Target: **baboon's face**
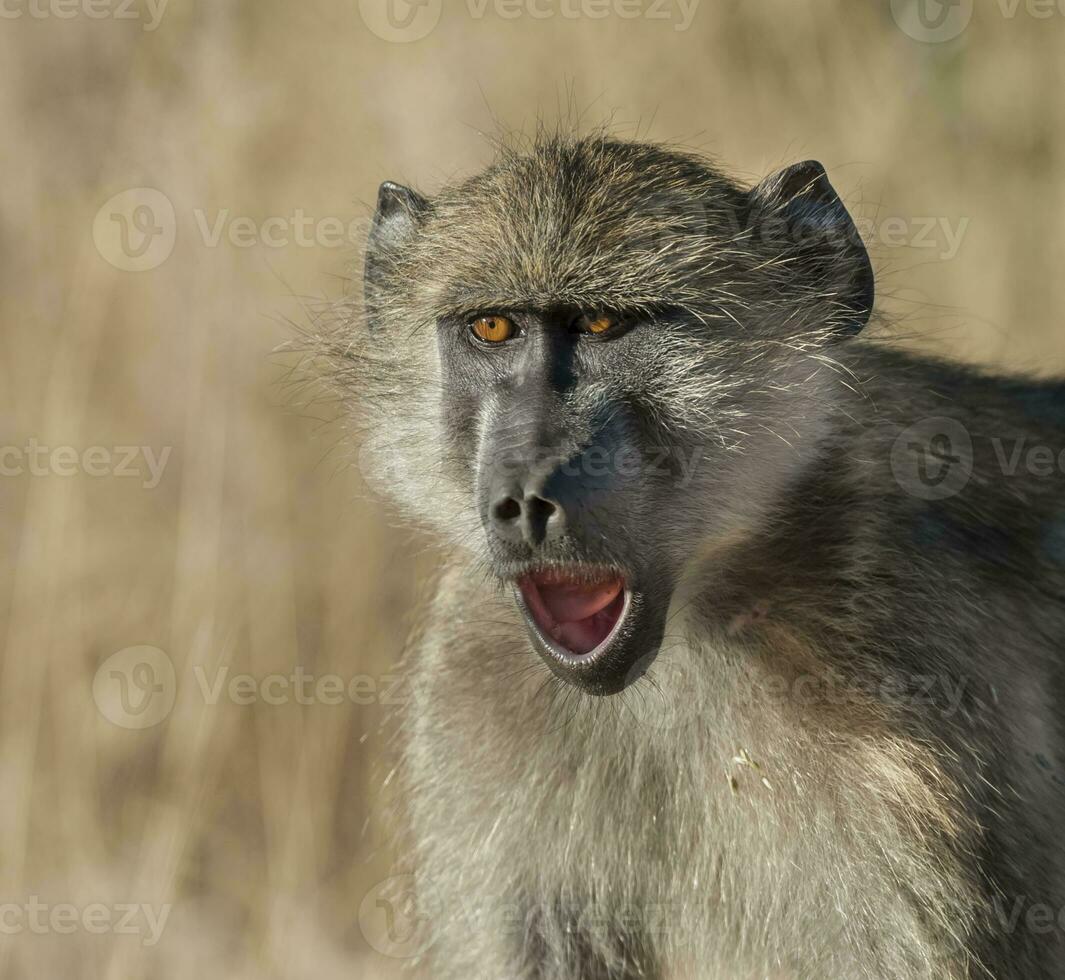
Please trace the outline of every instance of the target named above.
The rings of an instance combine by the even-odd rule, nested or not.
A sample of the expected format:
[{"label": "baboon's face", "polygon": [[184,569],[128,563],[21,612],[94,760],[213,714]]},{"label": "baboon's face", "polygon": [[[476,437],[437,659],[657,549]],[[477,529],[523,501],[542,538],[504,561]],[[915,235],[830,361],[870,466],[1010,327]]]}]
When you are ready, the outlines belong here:
[{"label": "baboon's face", "polygon": [[481,176],[429,202],[400,187],[384,185],[367,258],[368,345],[401,348],[375,355],[374,372],[389,381],[372,395],[401,414],[396,439],[424,456],[419,485],[403,487],[409,507],[434,510],[434,524],[475,551],[493,577],[512,593],[534,647],[557,675],[591,693],[614,694],[643,674],[663,641],[672,595],[685,569],[708,545],[748,528],[784,489],[821,421],[823,348],[865,321],[872,296],[868,260],[838,199],[817,165],[800,165],[746,193],[703,164],[652,148],[595,141],[541,144],[528,156],[507,158]]},{"label": "baboon's face", "polygon": [[533,644],[558,674],[593,691],[615,690],[634,677],[662,640],[670,594],[685,553],[680,515],[687,511],[683,498],[693,478],[687,467],[703,463],[700,447],[655,423],[648,396],[654,381],[641,367],[655,364],[655,347],[666,330],[684,330],[684,314],[678,309],[583,308],[568,304],[550,307],[500,306],[441,318],[437,334],[444,383],[443,418],[458,456],[469,461],[470,500],[484,530],[486,554],[494,574],[511,585]]}]

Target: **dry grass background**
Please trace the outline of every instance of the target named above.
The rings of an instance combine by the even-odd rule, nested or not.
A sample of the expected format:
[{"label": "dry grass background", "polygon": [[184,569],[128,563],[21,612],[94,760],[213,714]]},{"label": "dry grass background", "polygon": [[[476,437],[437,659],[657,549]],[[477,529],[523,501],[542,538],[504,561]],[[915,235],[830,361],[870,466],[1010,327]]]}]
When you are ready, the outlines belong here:
[{"label": "dry grass background", "polygon": [[[406,180],[427,190],[488,160],[485,132],[528,128],[579,106],[589,121],[711,152],[749,179],[808,155],[824,160],[838,187],[865,217],[903,219],[913,238],[921,217],[968,223],[958,252],[873,242],[897,328],[959,357],[1016,368],[1065,368],[1065,274],[1065,15],[1007,17],[989,0],[957,41],[922,45],[898,30],[886,1],[702,0],[688,31],[650,18],[470,18],[465,4],[447,0],[439,25],[418,43],[389,44],[367,29],[355,0],[172,0],[156,31],[135,20],[35,17],[17,0],[24,17],[0,20],[0,304],[2,445],[173,447],[158,487],[132,478],[20,474],[0,476],[0,636],[0,905],[145,903],[172,909],[157,945],[140,935],[0,927],[0,976],[39,978],[388,978],[400,963],[374,952],[359,924],[360,900],[392,868],[382,790],[389,746],[379,729],[389,706],[206,703],[195,672],[292,673],[385,676],[401,650],[422,566],[433,562],[365,489],[334,429],[318,422],[330,409],[286,398],[271,349],[287,338],[284,318],[303,319],[307,297],[338,295],[358,248],[206,245],[193,214],[288,218],[297,212],[364,223],[381,178]],[[169,259],[150,271],[124,272],[106,262],[91,235],[96,211],[117,192],[142,185],[162,190],[176,210],[177,243]],[[158,726],[133,731],[108,721],[92,697],[94,672],[112,653],[140,643],[164,649],[176,668],[176,705]]]}]

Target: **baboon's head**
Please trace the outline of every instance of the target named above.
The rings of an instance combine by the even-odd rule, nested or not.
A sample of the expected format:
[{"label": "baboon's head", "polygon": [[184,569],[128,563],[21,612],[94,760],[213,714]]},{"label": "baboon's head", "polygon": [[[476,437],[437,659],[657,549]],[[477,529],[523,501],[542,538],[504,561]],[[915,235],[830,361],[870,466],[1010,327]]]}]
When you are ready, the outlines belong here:
[{"label": "baboon's head", "polygon": [[696,158],[651,146],[601,139],[569,140],[541,139],[525,152],[506,151],[487,171],[428,200],[397,184],[383,184],[366,255],[365,328],[341,350],[349,389],[362,394],[374,463],[411,514],[474,552],[491,578],[511,592],[524,618],[531,643],[557,675],[593,694],[616,693],[643,673],[664,638],[671,599],[686,568],[765,518],[818,436],[832,379],[831,347],[861,329],[870,314],[874,287],[866,250],[819,163],[799,163],[746,190]]}]

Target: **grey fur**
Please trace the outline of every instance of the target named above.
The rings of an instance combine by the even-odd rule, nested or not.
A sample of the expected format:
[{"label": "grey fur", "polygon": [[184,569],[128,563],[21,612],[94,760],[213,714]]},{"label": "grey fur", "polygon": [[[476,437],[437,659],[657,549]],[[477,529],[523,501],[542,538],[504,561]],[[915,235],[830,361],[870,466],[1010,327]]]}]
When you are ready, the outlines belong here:
[{"label": "grey fur", "polygon": [[[421,900],[436,930],[424,960],[430,977],[574,980],[578,978],[1048,978],[1065,976],[1065,669],[1065,477],[1003,470],[1014,441],[1065,447],[1065,385],[993,378],[848,335],[852,312],[842,298],[850,267],[812,273],[802,250],[784,232],[752,233],[750,194],[707,162],[661,148],[597,138],[541,137],[525,148],[505,149],[487,172],[439,193],[378,260],[369,286],[371,317],[353,299],[320,334],[320,354],[406,515],[438,536],[448,555],[410,662],[417,696],[405,724],[403,781]],[[559,683],[533,654],[508,589],[493,576],[476,507],[468,441],[499,419],[477,418],[457,434],[434,337],[440,317],[493,306],[534,307],[562,301],[586,308],[680,306],[684,323],[662,328],[640,358],[581,398],[634,403],[662,441],[698,464],[639,528],[618,528],[679,568],[663,647],[646,677],[612,698],[593,698]],[[952,465],[919,456],[942,445],[941,428],[970,437]],[[944,465],[960,466],[965,485],[934,485]],[[1033,924],[1036,905],[1061,918],[1051,931]]]}]

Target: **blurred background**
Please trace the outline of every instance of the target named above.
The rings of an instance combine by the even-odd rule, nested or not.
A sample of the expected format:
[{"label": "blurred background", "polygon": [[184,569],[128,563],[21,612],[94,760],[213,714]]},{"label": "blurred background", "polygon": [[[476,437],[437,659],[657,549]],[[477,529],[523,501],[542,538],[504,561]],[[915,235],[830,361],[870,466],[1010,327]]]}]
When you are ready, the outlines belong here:
[{"label": "blurred background", "polygon": [[429,192],[491,159],[490,136],[559,123],[670,142],[713,155],[746,181],[807,156],[819,158],[858,217],[881,277],[882,310],[904,341],[994,367],[1045,372],[1065,369],[1065,4],[1049,0],[848,0],[213,0],[4,0],[0,5],[0,541],[0,976],[23,978],[393,978],[413,948],[380,889],[406,870],[389,843],[389,723],[405,695],[398,661],[432,554],[366,486],[331,404],[291,378],[298,357],[271,354],[326,301],[349,289],[379,181],[391,177]]}]

